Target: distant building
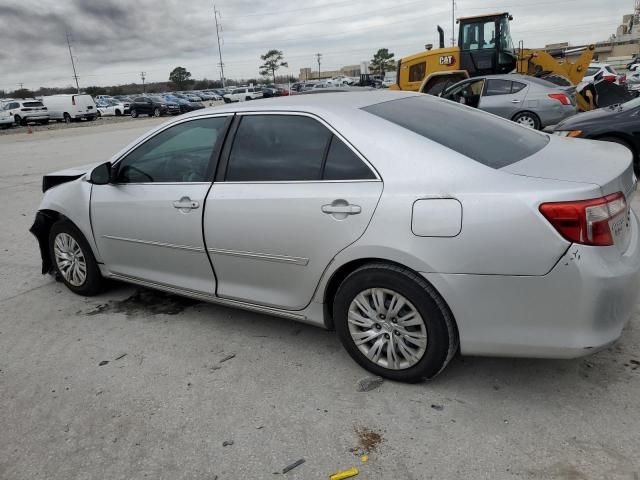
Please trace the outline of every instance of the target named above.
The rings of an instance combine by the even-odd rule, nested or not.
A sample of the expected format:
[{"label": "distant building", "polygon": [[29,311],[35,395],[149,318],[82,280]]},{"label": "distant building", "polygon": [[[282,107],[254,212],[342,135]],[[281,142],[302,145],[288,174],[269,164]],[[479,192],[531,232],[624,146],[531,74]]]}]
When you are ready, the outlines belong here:
[{"label": "distant building", "polygon": [[[320,71],[320,79],[328,79],[339,76],[356,77],[360,77],[361,69],[360,65],[349,65],[343,67],[339,70],[329,71]],[[318,80],[318,69],[308,68],[300,68],[299,81]]]}]

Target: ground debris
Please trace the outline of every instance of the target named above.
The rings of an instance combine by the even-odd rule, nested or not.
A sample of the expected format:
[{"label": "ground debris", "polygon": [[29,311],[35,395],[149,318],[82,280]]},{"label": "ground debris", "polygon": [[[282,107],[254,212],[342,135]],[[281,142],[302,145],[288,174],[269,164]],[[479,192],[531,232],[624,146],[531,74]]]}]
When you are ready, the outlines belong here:
[{"label": "ground debris", "polygon": [[358,446],[351,448],[350,451],[360,457],[361,455],[368,454],[377,450],[377,448],[384,440],[381,434],[363,426],[355,426],[354,431],[358,439]]},{"label": "ground debris", "polygon": [[295,462],[283,468],[282,473],[284,474],[297,467],[305,463],[305,459],[303,457]]},{"label": "ground debris", "polygon": [[384,383],[384,379],[380,377],[365,377],[357,381],[356,390],[359,392],[368,392],[380,387]]},{"label": "ground debris", "polygon": [[340,471],[329,476],[330,480],[343,480],[349,478],[355,477],[359,474],[359,470],[356,468],[351,468],[351,469]]},{"label": "ground debris", "polygon": [[100,361],[98,365],[101,366],[107,365],[110,362],[106,360],[102,360],[104,361]]},{"label": "ground debris", "polygon": [[124,353],[120,355],[113,360],[115,361],[119,360],[123,358],[128,354],[126,353]]},{"label": "ground debris", "polygon": [[222,359],[221,359],[219,363],[223,363],[229,360],[234,358],[236,356],[235,353],[232,353],[226,356]]},{"label": "ground debris", "polygon": [[431,404],[431,408],[437,411],[441,411],[444,410],[444,406],[443,405],[435,404]]},{"label": "ground debris", "polygon": [[230,446],[234,444],[234,441],[232,440],[224,440],[222,444],[223,447]]}]

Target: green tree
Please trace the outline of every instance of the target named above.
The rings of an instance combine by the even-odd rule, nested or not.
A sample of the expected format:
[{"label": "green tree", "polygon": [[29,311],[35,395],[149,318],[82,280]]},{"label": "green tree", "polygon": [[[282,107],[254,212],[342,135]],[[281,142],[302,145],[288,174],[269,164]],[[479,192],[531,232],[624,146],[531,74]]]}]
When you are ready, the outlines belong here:
[{"label": "green tree", "polygon": [[259,74],[265,76],[265,77],[271,75],[275,84],[276,72],[280,67],[288,67],[288,63],[284,61],[283,52],[279,50],[273,49],[260,57],[263,60],[264,64],[260,66]]},{"label": "green tree", "polygon": [[187,71],[184,67],[178,66],[172,70],[169,76],[169,81],[173,83],[177,88],[178,90],[182,90],[194,81],[191,78],[191,73]]},{"label": "green tree", "polygon": [[388,49],[383,48],[378,50],[374,55],[370,62],[370,68],[373,73],[379,75],[384,78],[386,72],[395,70],[395,66],[394,53],[390,53]]}]

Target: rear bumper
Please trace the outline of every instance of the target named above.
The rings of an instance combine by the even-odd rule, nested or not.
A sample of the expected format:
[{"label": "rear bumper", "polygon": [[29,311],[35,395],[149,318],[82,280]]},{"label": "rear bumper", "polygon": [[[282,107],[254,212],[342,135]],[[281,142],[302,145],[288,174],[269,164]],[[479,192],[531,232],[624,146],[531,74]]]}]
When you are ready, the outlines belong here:
[{"label": "rear bumper", "polygon": [[26,114],[22,116],[23,119],[27,121],[40,121],[49,120],[50,116],[49,114],[38,114],[32,115]]},{"label": "rear bumper", "polygon": [[448,303],[457,322],[460,334],[461,353],[471,355],[558,358],[574,358],[592,353],[607,346],[618,339],[625,325],[634,313],[640,294],[640,241],[637,216],[631,215],[631,244],[623,256],[613,247],[590,247],[573,244],[552,270],[543,276],[454,275],[422,274],[443,296]]}]

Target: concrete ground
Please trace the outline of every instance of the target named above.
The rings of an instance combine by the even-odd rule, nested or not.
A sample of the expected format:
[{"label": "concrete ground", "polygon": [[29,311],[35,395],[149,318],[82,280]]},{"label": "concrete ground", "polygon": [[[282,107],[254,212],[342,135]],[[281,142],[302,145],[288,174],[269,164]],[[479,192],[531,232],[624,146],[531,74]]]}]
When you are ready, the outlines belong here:
[{"label": "concrete ground", "polygon": [[[142,118],[134,122],[0,136],[0,367],[0,479],[58,479],[322,479],[339,470],[357,466],[360,479],[640,479],[640,399],[640,316],[635,316],[616,345],[591,357],[569,361],[457,358],[442,375],[427,384],[407,385],[387,381],[368,391],[358,391],[358,381],[369,376],[347,356],[333,333],[275,318],[191,301],[117,283],[99,297],[81,298],[42,274],[36,241],[28,232],[41,197],[41,175],[54,170],[106,159],[125,144],[163,120]],[[307,462],[282,475],[283,468],[303,457]],[[360,462],[360,453],[370,454],[367,463]]]}]

